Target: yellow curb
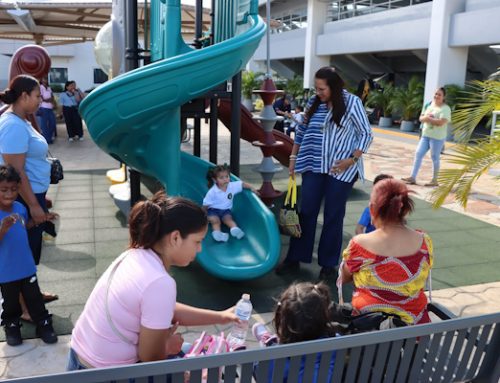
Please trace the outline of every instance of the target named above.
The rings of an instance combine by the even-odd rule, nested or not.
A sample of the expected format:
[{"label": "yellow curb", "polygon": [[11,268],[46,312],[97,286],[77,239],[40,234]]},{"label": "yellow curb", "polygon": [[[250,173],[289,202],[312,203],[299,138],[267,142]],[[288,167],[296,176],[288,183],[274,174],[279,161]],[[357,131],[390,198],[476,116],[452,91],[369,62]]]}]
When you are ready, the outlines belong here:
[{"label": "yellow curb", "polygon": [[419,137],[417,136],[402,132],[398,131],[392,131],[384,129],[373,127],[375,128],[372,128],[373,131],[379,133],[390,135],[407,138],[413,139],[417,141],[419,140]]},{"label": "yellow curb", "polygon": [[[392,131],[375,127],[372,127],[372,131],[383,134],[390,135],[407,138],[412,139],[416,141],[420,141],[420,137],[415,135],[410,134],[399,131]],[[446,149],[450,149],[457,145],[456,143],[452,143],[447,141],[446,144]]]}]

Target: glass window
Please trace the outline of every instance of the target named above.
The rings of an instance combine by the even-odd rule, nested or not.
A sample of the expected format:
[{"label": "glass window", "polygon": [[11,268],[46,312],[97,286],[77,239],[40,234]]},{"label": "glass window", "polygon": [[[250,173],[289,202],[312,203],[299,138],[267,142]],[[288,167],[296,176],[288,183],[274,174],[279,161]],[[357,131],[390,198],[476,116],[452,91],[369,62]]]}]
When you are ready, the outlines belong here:
[{"label": "glass window", "polygon": [[99,68],[95,68],[93,72],[94,84],[101,84],[107,81],[108,80],[108,76],[104,71]]}]

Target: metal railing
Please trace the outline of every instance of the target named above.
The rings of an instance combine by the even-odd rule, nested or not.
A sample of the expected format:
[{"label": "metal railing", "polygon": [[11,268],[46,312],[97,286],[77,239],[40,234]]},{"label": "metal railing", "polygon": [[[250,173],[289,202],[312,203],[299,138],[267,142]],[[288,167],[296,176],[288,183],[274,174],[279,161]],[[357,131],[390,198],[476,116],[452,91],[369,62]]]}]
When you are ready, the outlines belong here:
[{"label": "metal railing", "polygon": [[341,0],[339,1],[332,1],[328,7],[328,21],[335,21],[378,12],[410,6],[431,1],[433,0]]},{"label": "metal railing", "polygon": [[304,9],[294,10],[288,15],[283,16],[279,17],[273,17],[271,25],[271,33],[281,33],[297,29],[302,29],[307,27],[307,10],[305,7]]}]

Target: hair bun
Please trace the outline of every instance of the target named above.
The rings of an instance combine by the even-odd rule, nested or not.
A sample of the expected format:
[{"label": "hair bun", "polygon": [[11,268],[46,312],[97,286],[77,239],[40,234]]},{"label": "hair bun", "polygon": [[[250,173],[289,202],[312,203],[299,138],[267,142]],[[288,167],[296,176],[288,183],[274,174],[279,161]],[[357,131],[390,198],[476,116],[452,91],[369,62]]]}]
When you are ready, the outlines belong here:
[{"label": "hair bun", "polygon": [[16,98],[16,94],[15,90],[8,88],[6,88],[0,98],[5,104],[11,104],[15,102]]}]

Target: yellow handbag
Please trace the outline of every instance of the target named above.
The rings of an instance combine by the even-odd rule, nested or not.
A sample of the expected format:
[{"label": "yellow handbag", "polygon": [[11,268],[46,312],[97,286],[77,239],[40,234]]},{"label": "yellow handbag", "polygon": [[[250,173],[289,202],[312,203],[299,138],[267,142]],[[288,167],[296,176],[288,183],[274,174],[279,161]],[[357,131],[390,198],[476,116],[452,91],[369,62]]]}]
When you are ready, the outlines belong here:
[{"label": "yellow handbag", "polygon": [[283,233],[297,238],[301,238],[301,230],[298,211],[296,203],[297,201],[297,189],[295,177],[290,176],[289,179],[287,192],[283,207],[280,209],[280,213],[279,222]]}]

